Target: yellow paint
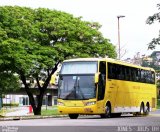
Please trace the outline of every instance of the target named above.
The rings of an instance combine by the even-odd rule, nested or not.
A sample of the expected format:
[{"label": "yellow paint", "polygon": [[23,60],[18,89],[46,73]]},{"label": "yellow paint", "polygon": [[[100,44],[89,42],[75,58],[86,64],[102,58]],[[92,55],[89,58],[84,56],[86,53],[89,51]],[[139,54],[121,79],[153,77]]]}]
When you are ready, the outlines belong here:
[{"label": "yellow paint", "polygon": [[[74,113],[81,114],[101,114],[105,113],[105,107],[107,102],[110,102],[111,104],[112,112],[114,113],[115,108],[119,108],[120,107],[125,109],[126,108],[136,108],[140,107],[141,103],[143,102],[146,107],[147,101],[149,104],[153,111],[154,110],[156,109],[156,99],[157,101],[156,85],[154,84],[148,84],[137,82],[125,81],[110,79],[106,79],[106,83],[105,96],[103,100],[99,101],[97,101],[97,98],[93,99],[85,100],[66,100],[58,99],[58,102],[60,102],[64,103],[64,106],[58,106],[58,109],[61,114],[76,114]],[[115,60],[106,58],[108,59],[97,59],[97,61],[104,61],[117,64],[120,64],[131,67],[140,68],[142,69],[154,71],[153,69],[149,68],[145,68],[138,66],[130,64]],[[85,106],[85,102],[96,101],[96,104],[89,106]],[[74,61],[83,61],[83,59],[74,59],[76,60],[71,60]],[[85,59],[85,61],[89,61],[91,59]],[[108,74],[107,72],[106,76],[106,78]],[[139,111],[138,109],[137,113]]]}]

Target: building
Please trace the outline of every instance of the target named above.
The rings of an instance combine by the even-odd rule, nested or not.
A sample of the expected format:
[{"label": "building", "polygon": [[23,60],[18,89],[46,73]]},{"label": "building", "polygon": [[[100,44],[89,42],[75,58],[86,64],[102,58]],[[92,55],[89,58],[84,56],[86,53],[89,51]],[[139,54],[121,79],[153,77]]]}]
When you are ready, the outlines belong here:
[{"label": "building", "polygon": [[[3,98],[3,104],[11,104],[17,106],[26,106],[30,105],[29,100],[29,99],[28,95],[19,95],[9,94],[4,97],[6,98]],[[51,95],[50,94],[50,93],[46,94],[45,93],[43,100],[43,105],[54,106],[52,105],[57,105],[57,96]],[[36,95],[34,95],[35,100],[36,99]]]},{"label": "building", "polygon": [[[61,65],[59,65],[57,71],[53,74],[49,85],[44,96],[43,101],[43,105],[49,105],[47,106],[57,105],[57,99],[58,91],[57,87],[58,83],[58,72],[60,71]],[[18,91],[10,91],[7,95],[6,94],[4,99],[3,97],[3,104],[17,104],[19,106],[23,106],[30,105],[29,100],[29,98],[25,91],[24,86],[21,82],[21,84],[22,88]],[[35,80],[27,80],[27,84],[28,83],[30,84],[32,88],[31,89],[34,94],[34,97],[36,101],[37,95],[37,88],[38,90],[37,84]],[[43,81],[41,79],[40,84],[43,85]]]}]

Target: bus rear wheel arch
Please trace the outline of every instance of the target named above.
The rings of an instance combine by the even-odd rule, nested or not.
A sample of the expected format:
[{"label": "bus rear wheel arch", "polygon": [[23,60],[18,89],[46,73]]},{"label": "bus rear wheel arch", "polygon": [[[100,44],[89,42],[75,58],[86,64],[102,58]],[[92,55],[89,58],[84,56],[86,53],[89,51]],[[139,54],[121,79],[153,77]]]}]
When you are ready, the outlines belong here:
[{"label": "bus rear wheel arch", "polygon": [[80,114],[69,114],[70,119],[77,119],[79,115]]},{"label": "bus rear wheel arch", "polygon": [[145,109],[144,102],[141,102],[139,112],[136,112],[132,114],[135,116],[145,115]]},{"label": "bus rear wheel arch", "polygon": [[140,115],[144,115],[145,111],[144,102],[142,102],[140,106],[140,112],[139,113]]}]

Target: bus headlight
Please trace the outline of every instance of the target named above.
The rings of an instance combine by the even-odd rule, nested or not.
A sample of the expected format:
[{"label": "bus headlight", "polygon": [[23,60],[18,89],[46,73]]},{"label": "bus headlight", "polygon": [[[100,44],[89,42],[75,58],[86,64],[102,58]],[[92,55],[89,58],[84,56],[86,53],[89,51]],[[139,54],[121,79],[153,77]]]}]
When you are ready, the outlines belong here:
[{"label": "bus headlight", "polygon": [[64,106],[64,103],[60,102],[58,102],[59,107],[60,106]]},{"label": "bus headlight", "polygon": [[93,102],[86,102],[85,105],[88,106],[96,104],[96,101],[91,101]]}]

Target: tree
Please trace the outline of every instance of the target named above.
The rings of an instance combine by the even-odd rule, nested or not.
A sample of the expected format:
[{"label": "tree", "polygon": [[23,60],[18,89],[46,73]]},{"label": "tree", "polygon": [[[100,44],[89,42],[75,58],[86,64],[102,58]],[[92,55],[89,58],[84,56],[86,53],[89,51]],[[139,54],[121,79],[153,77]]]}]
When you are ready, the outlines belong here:
[{"label": "tree", "polygon": [[19,89],[20,87],[19,83],[18,76],[14,74],[9,71],[2,71],[4,72],[0,72],[0,109],[1,109],[3,102],[2,98],[4,98],[2,97],[10,91],[15,91]]},{"label": "tree", "polygon": [[6,94],[7,92],[16,90],[20,88],[18,77],[10,72],[4,71],[6,72],[0,72],[0,97],[1,99],[2,95]]},{"label": "tree", "polygon": [[[146,22],[148,24],[152,24],[156,21],[158,21],[160,24],[160,12],[157,12],[159,13],[155,13],[153,16],[149,16]],[[151,42],[149,44],[148,48],[151,49],[155,49],[156,45],[160,45],[160,32],[159,35],[157,38],[153,38]],[[160,4],[157,4],[158,9],[160,10]]]},{"label": "tree", "polygon": [[[80,16],[77,18],[70,14],[64,12],[53,10],[46,9],[42,8],[34,9],[23,7],[17,7],[5,6],[0,8],[0,49],[1,53],[0,60],[0,65],[4,66],[10,70],[14,73],[18,74],[21,81],[23,82],[35,115],[40,115],[43,97],[46,90],[50,81],[52,75],[57,69],[58,64],[64,60],[69,58],[84,57],[101,57],[108,56],[114,58],[116,57],[115,47],[111,44],[109,40],[103,37],[101,33],[98,31],[101,26],[97,22],[92,22],[82,21]],[[37,97],[37,105],[30,89],[30,84],[26,83],[27,79],[33,79],[37,81],[38,89],[39,93]],[[43,80],[44,84],[40,84],[40,80]]]}]

